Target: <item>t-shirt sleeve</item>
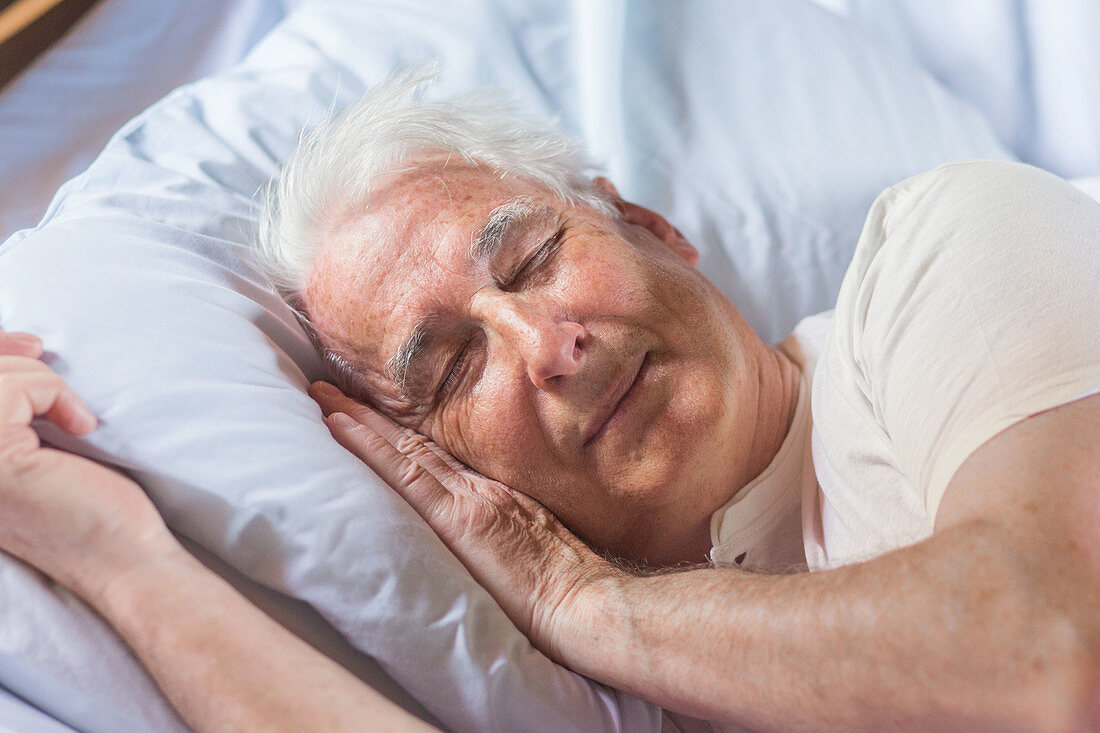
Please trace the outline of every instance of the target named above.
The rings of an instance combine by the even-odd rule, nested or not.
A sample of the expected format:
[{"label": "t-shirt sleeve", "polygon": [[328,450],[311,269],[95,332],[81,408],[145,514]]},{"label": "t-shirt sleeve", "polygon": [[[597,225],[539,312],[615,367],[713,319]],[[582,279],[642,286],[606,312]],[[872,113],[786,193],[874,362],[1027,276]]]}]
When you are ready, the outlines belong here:
[{"label": "t-shirt sleeve", "polygon": [[1100,392],[1100,205],[1058,177],[1023,164],[987,161],[950,164],[907,180],[883,193],[873,206],[837,303],[836,346],[851,355],[855,382],[870,406],[898,467],[910,479],[933,522],[951,477],[970,454],[995,435],[1028,416]]}]

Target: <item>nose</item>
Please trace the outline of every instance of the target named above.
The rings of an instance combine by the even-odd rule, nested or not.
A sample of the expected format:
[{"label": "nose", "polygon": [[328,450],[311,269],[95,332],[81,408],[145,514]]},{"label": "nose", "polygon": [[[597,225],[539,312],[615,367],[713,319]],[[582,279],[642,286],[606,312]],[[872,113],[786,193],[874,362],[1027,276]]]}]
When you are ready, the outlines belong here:
[{"label": "nose", "polygon": [[551,388],[554,378],[575,374],[580,368],[583,357],[582,346],[587,331],[578,323],[551,316],[538,307],[524,302],[509,294],[500,293],[482,300],[479,316],[483,323],[525,362],[529,378],[536,387],[545,390]]}]

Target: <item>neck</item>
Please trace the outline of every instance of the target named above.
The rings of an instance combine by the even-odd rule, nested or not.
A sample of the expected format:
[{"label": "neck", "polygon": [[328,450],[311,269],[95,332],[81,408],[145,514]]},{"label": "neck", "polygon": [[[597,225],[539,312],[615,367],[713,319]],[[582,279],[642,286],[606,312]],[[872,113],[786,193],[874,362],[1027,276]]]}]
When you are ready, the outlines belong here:
[{"label": "neck", "polygon": [[759,387],[756,423],[745,480],[740,485],[745,485],[761,474],[773,460],[790,430],[797,405],[801,381],[801,370],[787,355],[777,348],[765,346],[758,367],[758,379]]},{"label": "neck", "polygon": [[[757,377],[758,385],[756,418],[748,461],[732,484],[735,493],[760,475],[773,461],[791,428],[798,401],[801,382],[801,368],[779,349],[761,344],[760,358],[757,363]],[[650,564],[654,567],[686,562],[692,563],[705,562],[711,547],[710,523],[711,512],[698,518],[697,526],[687,528],[674,556],[668,559],[660,558]]]}]

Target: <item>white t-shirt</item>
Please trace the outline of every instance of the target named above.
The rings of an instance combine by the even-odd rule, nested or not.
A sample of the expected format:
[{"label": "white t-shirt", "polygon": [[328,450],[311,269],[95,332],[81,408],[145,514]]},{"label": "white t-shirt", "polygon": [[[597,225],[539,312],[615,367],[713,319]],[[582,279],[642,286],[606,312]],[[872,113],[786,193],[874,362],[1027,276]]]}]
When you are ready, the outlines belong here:
[{"label": "white t-shirt", "polygon": [[[1022,418],[1100,392],[1100,205],[1055,176],[1022,164],[981,161],[950,164],[907,180],[883,192],[872,206],[828,326],[826,313],[804,321],[781,347],[812,374],[810,418],[795,424],[769,469],[732,500],[712,519],[713,560],[728,565],[745,551],[742,566],[775,570],[775,547],[765,542],[757,554],[739,544],[740,539],[768,535],[759,513],[744,509],[767,502],[749,499],[754,491],[789,497],[800,486],[803,548],[811,571],[862,561],[923,539],[932,533],[940,501],[956,469],[981,445]],[[770,519],[774,526],[790,525],[787,519]],[[806,378],[798,400],[806,400]]]}]

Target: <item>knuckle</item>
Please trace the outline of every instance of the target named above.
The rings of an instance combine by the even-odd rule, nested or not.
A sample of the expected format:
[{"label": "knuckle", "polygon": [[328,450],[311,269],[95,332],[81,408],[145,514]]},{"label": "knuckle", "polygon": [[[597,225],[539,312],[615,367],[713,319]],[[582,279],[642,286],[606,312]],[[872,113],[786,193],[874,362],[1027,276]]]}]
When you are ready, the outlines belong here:
[{"label": "knuckle", "polygon": [[407,455],[412,456],[418,455],[428,450],[427,440],[424,436],[406,431],[397,438],[395,445],[398,451]]},{"label": "knuckle", "polygon": [[418,482],[426,475],[426,471],[417,463],[411,461],[404,465],[401,469],[398,477],[402,484],[406,486],[412,485]]},{"label": "knuckle", "polygon": [[469,521],[472,526],[479,527],[493,527],[497,525],[499,521],[498,514],[487,505],[483,503],[479,502],[468,508],[467,512]]},{"label": "knuckle", "polygon": [[467,511],[471,522],[476,526],[491,528],[496,533],[509,527],[512,523],[513,508],[500,497],[481,495],[470,503]]}]

